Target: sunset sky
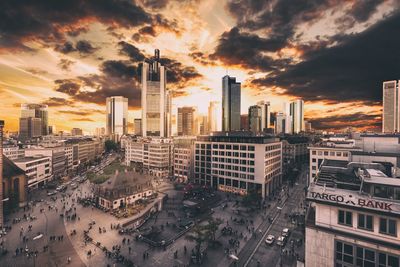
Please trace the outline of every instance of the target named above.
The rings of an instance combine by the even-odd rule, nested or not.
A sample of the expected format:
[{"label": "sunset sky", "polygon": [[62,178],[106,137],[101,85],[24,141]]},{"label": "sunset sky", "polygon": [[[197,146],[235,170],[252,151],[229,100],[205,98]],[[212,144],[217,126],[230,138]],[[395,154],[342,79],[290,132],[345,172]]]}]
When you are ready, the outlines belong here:
[{"label": "sunset sky", "polygon": [[241,1],[209,0],[196,1],[148,0],[133,1],[123,0],[0,0],[0,119],[6,120],[6,130],[17,131],[21,103],[44,103],[49,105],[49,124],[56,126],[57,130],[69,130],[73,127],[83,128],[88,134],[98,127],[105,127],[105,97],[115,95],[129,97],[129,120],[140,117],[139,63],[146,57],[152,57],[155,48],[160,49],[163,62],[168,68],[168,89],[173,90],[175,107],[195,105],[202,114],[206,112],[209,101],[221,101],[221,77],[228,73],[242,83],[242,113],[246,113],[249,106],[260,100],[271,101],[272,111],[281,111],[283,102],[301,98],[305,100],[306,118],[318,129],[341,129],[351,126],[364,130],[379,130],[381,126],[382,81],[400,79],[400,22],[399,1],[369,0],[358,1],[342,0],[245,0]]}]

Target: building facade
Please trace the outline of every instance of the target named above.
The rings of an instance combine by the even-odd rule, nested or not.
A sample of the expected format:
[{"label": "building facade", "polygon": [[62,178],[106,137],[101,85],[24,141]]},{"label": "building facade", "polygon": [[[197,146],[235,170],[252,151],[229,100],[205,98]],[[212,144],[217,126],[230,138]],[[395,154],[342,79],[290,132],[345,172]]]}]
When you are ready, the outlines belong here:
[{"label": "building facade", "polygon": [[107,97],[106,102],[106,126],[107,124],[106,131],[107,135],[115,141],[119,141],[121,136],[127,133],[128,109],[128,99],[124,97],[120,96],[114,96],[112,97]]},{"label": "building facade", "polygon": [[249,130],[253,132],[254,133],[259,133],[263,130],[262,125],[262,107],[261,107],[258,105],[252,105],[254,106],[250,106],[248,112]]},{"label": "building facade", "polygon": [[304,101],[300,99],[298,99],[290,104],[290,113],[292,126],[291,129],[292,133],[297,134],[303,131],[304,131]]},{"label": "building facade", "polygon": [[400,101],[399,86],[396,80],[388,81],[383,82],[383,108],[382,125],[382,129],[383,133],[390,133],[399,132],[400,126],[400,120],[399,109]]},{"label": "building facade", "polygon": [[64,148],[61,146],[57,146],[59,147],[51,147],[47,148],[41,147],[36,147],[26,148],[25,151],[25,157],[36,157],[45,156],[50,158],[50,161],[53,178],[56,179],[62,178],[66,173],[66,164],[67,160],[65,154]]},{"label": "building facade", "polygon": [[249,136],[244,133],[240,134],[232,134],[224,133],[219,136],[200,136],[195,143],[195,151],[194,182],[202,185],[206,185],[222,191],[237,193],[243,195],[254,192],[264,198],[269,195],[281,185],[282,163],[282,144],[278,139],[259,136]]},{"label": "building facade", "polygon": [[199,133],[198,130],[198,123],[197,108],[193,107],[180,107],[182,108],[178,108],[178,136],[186,135],[187,136],[197,135]]},{"label": "building facade", "polygon": [[42,136],[42,123],[41,118],[29,117],[27,118],[20,118],[19,121],[19,139],[22,141],[28,140],[33,138],[37,138],[41,136]]},{"label": "building facade", "polygon": [[156,49],[154,58],[150,60],[145,60],[143,63],[141,80],[142,84],[141,104],[142,110],[142,134],[145,138],[147,136],[170,137],[171,135],[171,96],[169,91],[166,87],[167,82],[166,75],[166,70],[160,61],[160,53],[158,49]]},{"label": "building facade", "polygon": [[140,119],[134,119],[134,125],[135,135],[140,136],[142,135],[142,120]]},{"label": "building facade", "polygon": [[212,101],[209,103],[208,110],[208,126],[209,132],[221,131],[222,127],[221,122],[221,103],[216,101]]},{"label": "building facade", "polygon": [[222,131],[237,131],[241,129],[240,120],[241,98],[241,83],[237,82],[235,77],[231,77],[227,75],[222,78]]},{"label": "building facade", "polygon": [[180,137],[174,138],[174,162],[173,166],[174,176],[175,181],[182,183],[186,183],[193,178],[194,168],[194,144],[196,140],[196,137],[191,137]]},{"label": "building facade", "polygon": [[21,104],[21,117],[19,118],[35,118],[40,119],[40,128],[41,128],[40,132],[40,136],[49,134],[48,133],[48,106],[43,104],[37,104],[28,103],[24,104]]},{"label": "building facade", "polygon": [[270,102],[268,101],[260,101],[256,104],[261,107],[261,131],[265,131],[266,129],[270,128],[270,120],[271,122],[270,113],[271,113],[270,106]]},{"label": "building facade", "polygon": [[72,128],[71,131],[71,135],[74,136],[82,136],[83,134],[83,133],[82,129],[78,128]]},{"label": "building facade", "polygon": [[18,167],[24,171],[27,177],[28,181],[28,187],[35,187],[42,186],[52,179],[52,174],[51,157],[43,156],[36,156],[34,157],[25,157],[17,159],[13,161]]}]

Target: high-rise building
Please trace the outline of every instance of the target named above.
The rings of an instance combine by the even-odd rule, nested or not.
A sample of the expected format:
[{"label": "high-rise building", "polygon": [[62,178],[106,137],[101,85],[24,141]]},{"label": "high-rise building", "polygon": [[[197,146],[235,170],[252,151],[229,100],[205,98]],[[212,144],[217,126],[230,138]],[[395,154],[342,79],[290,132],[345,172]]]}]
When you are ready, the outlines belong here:
[{"label": "high-rise building", "polygon": [[241,98],[241,83],[237,82],[235,77],[231,77],[227,75],[222,78],[222,131],[236,131],[241,129],[240,120]]},{"label": "high-rise building", "polygon": [[209,132],[221,131],[222,130],[221,119],[221,106],[220,102],[215,101],[211,101],[209,104],[208,111],[208,125]]},{"label": "high-rise building", "polygon": [[41,118],[29,117],[25,118],[20,118],[19,121],[19,139],[24,140],[25,140],[42,136],[42,122]]},{"label": "high-rise building", "polygon": [[298,133],[304,131],[304,101],[300,99],[299,99],[291,103],[290,104],[290,112],[292,127],[291,126],[292,133]]},{"label": "high-rise building", "polygon": [[3,211],[3,135],[4,121],[2,120],[0,120],[0,226],[2,227],[4,222]]},{"label": "high-rise building", "polygon": [[265,131],[264,130],[269,128],[270,126],[270,102],[268,101],[260,101],[256,104],[261,107],[261,131]]},{"label": "high-rise building", "polygon": [[41,120],[41,128],[40,135],[47,135],[48,133],[48,105],[27,103],[28,104],[21,104],[21,118],[40,118]]},{"label": "high-rise building", "polygon": [[292,134],[293,132],[292,117],[290,111],[290,107],[291,107],[290,103],[285,102],[284,104],[283,102],[283,106],[284,124],[284,131],[281,133]]},{"label": "high-rise building", "polygon": [[389,81],[383,82],[383,104],[382,129],[383,133],[390,133],[399,132],[400,126],[400,108],[399,110],[400,97],[398,85],[396,80],[392,80],[394,81]]},{"label": "high-rise building", "polygon": [[312,132],[312,123],[308,121],[304,121],[304,131],[307,132]]},{"label": "high-rise building", "polygon": [[83,133],[82,129],[78,128],[72,128],[71,131],[71,135],[74,136],[82,136],[83,134]]},{"label": "high-rise building", "polygon": [[150,60],[146,60],[143,62],[141,82],[142,81],[141,105],[142,107],[142,134],[144,137],[148,136],[171,137],[171,98],[169,90],[166,89],[166,69],[160,62],[160,54],[158,49],[156,49],[154,58]]},{"label": "high-rise building", "polygon": [[134,119],[134,125],[135,135],[141,136],[142,134],[142,120],[140,119]]},{"label": "high-rise building", "polygon": [[209,131],[208,125],[209,127],[208,121],[208,117],[205,115],[199,115],[198,118],[199,130],[199,134],[202,135],[206,135],[210,132]]},{"label": "high-rise building", "polygon": [[285,133],[286,120],[286,116],[283,112],[279,112],[276,114],[275,125],[275,132],[276,134]]},{"label": "high-rise building", "polygon": [[240,125],[241,125],[240,129],[246,131],[250,130],[249,129],[249,119],[248,114],[242,114],[240,117]]},{"label": "high-rise building", "polygon": [[113,140],[118,141],[121,136],[127,133],[127,129],[128,107],[128,99],[124,97],[120,96],[114,96],[112,97],[107,97],[106,102],[107,113],[106,115],[107,131],[107,135],[112,137]]},{"label": "high-rise building", "polygon": [[178,134],[179,136],[186,135],[197,135],[198,133],[198,123],[197,112],[197,108],[193,107],[180,107],[182,108],[178,108]]},{"label": "high-rise building", "polygon": [[99,127],[101,128],[96,128],[95,131],[95,135],[99,137],[102,136],[106,135],[105,134],[105,128],[103,127]]},{"label": "high-rise building", "polygon": [[262,127],[262,108],[258,105],[254,105],[249,107],[248,115],[249,127],[250,131],[257,133],[261,132],[263,128]]}]

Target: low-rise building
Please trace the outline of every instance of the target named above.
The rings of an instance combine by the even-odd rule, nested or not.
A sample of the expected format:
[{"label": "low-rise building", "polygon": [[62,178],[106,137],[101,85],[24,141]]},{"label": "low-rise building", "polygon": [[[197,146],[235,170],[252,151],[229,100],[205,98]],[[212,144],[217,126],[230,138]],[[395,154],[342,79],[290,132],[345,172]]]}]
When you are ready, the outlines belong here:
[{"label": "low-rise building", "polygon": [[97,199],[99,205],[107,209],[114,209],[123,208],[138,201],[152,196],[154,192],[153,187],[151,182],[152,180],[151,176],[138,172],[133,171],[129,172],[128,171],[122,172],[117,171],[111,178],[102,184],[98,186],[95,190],[95,195]]},{"label": "low-rise building", "polygon": [[237,132],[233,133],[221,132],[211,136],[198,136],[195,145],[195,155],[194,182],[202,185],[206,185],[222,191],[237,193],[243,195],[254,192],[264,198],[272,194],[282,183],[282,144],[278,138],[263,136],[253,136],[247,132]]},{"label": "low-rise building", "polygon": [[13,160],[18,159],[16,158],[23,157],[24,155],[24,149],[21,149],[18,145],[12,144],[3,144],[3,153],[8,159]]},{"label": "low-rise building", "polygon": [[9,159],[5,156],[3,156],[3,198],[8,200],[4,202],[4,212],[8,213],[15,209],[25,206],[27,203],[27,195],[28,181],[24,171],[15,164]]},{"label": "low-rise building", "polygon": [[385,167],[378,163],[362,163],[332,160],[325,159],[315,179],[311,184],[308,190],[307,200],[311,203],[306,218],[305,265],[309,267],[330,266],[400,266],[400,179],[390,178],[384,174]]},{"label": "low-rise building", "polygon": [[50,158],[53,178],[56,179],[62,178],[66,173],[66,158],[64,148],[60,146],[54,147],[40,147],[36,146],[34,147],[26,148],[25,151],[25,156],[27,157],[46,156]]},{"label": "low-rise building", "polygon": [[51,158],[47,156],[34,156],[28,157],[19,158],[13,161],[16,165],[24,171],[27,177],[28,181],[28,187],[36,187],[41,186],[50,181],[53,177],[52,173]]},{"label": "low-rise building", "polygon": [[173,165],[174,177],[175,181],[182,183],[185,183],[192,179],[194,171],[194,144],[196,140],[196,137],[175,137],[173,143],[174,141],[174,161]]},{"label": "low-rise building", "polygon": [[283,166],[284,171],[288,169],[288,168],[292,168],[300,165],[307,162],[309,155],[308,144],[309,146],[309,138],[304,136],[283,136],[281,138],[282,144]]}]

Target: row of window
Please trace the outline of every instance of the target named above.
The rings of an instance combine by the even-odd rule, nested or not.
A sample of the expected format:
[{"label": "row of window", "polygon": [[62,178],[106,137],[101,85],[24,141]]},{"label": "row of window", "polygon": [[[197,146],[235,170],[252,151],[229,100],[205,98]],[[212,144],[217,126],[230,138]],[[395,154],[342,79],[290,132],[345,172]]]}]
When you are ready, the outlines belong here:
[{"label": "row of window", "polygon": [[[379,217],[379,233],[393,236],[397,236],[397,224],[396,220],[387,218]],[[374,220],[373,216],[364,214],[358,213],[358,219],[357,228],[370,231],[374,231]],[[352,212],[343,210],[338,210],[338,224],[353,227],[353,216]]]},{"label": "row of window", "polygon": [[250,168],[244,167],[240,167],[236,165],[231,165],[219,164],[213,163],[212,166],[214,168],[218,168],[223,170],[223,169],[239,171],[244,172],[249,172],[253,173],[255,172],[255,168],[253,167],[248,167]]},{"label": "row of window", "polygon": [[320,156],[324,155],[325,156],[335,156],[336,154],[336,157],[348,157],[348,152],[343,152],[327,151],[318,151],[318,154],[317,152],[317,151],[313,150],[312,153],[312,155],[317,155],[317,154]]},{"label": "row of window", "polygon": [[238,157],[247,158],[247,157],[251,158],[255,158],[255,154],[253,153],[246,153],[240,152],[242,153],[237,152],[233,152],[227,151],[228,152],[222,151],[216,151],[214,150],[212,154],[214,155],[225,156],[229,156]]}]

